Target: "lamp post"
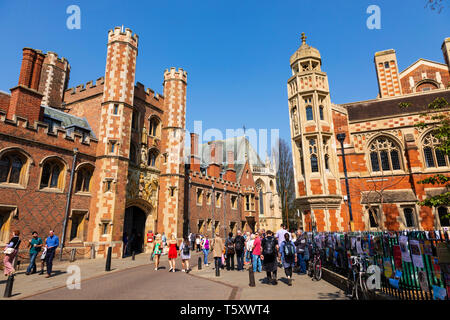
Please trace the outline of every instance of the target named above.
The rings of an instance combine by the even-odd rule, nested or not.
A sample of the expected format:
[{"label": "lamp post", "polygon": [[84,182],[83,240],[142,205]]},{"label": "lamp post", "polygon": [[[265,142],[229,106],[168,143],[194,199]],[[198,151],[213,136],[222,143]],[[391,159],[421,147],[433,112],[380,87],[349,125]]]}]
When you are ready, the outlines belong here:
[{"label": "lamp post", "polygon": [[344,141],[346,137],[345,133],[340,133],[336,136],[341,145],[341,150],[343,162],[343,167],[345,178],[346,191],[347,195],[347,200],[349,215],[349,227],[350,231],[353,231],[353,220],[351,204],[351,199],[349,189],[348,177],[347,172],[345,154],[344,145]]}]

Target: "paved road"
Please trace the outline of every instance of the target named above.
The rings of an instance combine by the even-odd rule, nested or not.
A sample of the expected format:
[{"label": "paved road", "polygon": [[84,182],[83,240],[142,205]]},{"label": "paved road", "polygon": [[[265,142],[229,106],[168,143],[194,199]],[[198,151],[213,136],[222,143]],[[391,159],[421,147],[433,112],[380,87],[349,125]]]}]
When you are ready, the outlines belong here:
[{"label": "paved road", "polygon": [[181,271],[181,261],[177,262],[177,272],[168,272],[168,262],[161,263],[159,271],[155,271],[153,265],[147,265],[116,272],[81,282],[81,289],[77,290],[76,289],[70,290],[66,288],[61,288],[25,298],[32,300],[46,300],[51,299],[74,300],[80,299],[91,300],[117,299],[146,300],[168,300],[172,299],[213,300],[226,300],[235,296],[237,288],[227,285],[189,275]]}]

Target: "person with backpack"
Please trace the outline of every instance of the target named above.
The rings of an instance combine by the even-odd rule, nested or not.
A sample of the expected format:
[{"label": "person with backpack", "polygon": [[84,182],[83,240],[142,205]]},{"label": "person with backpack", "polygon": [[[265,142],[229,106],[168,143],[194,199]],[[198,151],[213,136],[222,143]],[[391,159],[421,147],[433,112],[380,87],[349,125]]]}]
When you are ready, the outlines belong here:
[{"label": "person with backpack", "polygon": [[296,247],[297,255],[297,264],[299,268],[299,273],[304,274],[306,273],[306,262],[308,255],[307,241],[306,236],[300,228],[297,232],[297,238],[294,243]]},{"label": "person with backpack", "polygon": [[183,242],[181,243],[180,248],[180,254],[182,261],[182,272],[184,272],[189,273],[190,269],[190,265],[189,265],[191,254],[190,256],[191,245],[190,247],[191,244],[188,238],[189,237],[185,237]]},{"label": "person with backpack", "polygon": [[266,271],[267,277],[267,282],[277,286],[277,266],[278,268],[277,259],[277,253],[278,247],[276,239],[275,239],[271,230],[266,231],[266,237],[262,241],[262,250],[261,254],[262,266],[263,270]]},{"label": "person with backpack", "polygon": [[244,258],[245,244],[245,240],[243,236],[242,237],[241,232],[242,231],[238,230],[237,235],[234,240],[235,246],[235,251],[237,262],[237,271],[244,271]]},{"label": "person with backpack", "polygon": [[235,250],[235,246],[232,232],[230,232],[225,242],[225,246],[226,252],[225,250],[226,260],[226,268],[229,272],[229,270],[234,270],[234,262]]},{"label": "person with backpack", "polygon": [[256,233],[255,235],[255,239],[253,243],[252,250],[252,258],[253,272],[261,272],[262,270],[260,254],[261,256],[261,241],[259,233]]},{"label": "person with backpack", "polygon": [[210,247],[208,238],[206,236],[202,238],[201,245],[204,257],[204,264],[205,266],[209,266],[207,258],[208,258],[209,251]]},{"label": "person with backpack", "polygon": [[288,279],[288,285],[292,287],[292,273],[293,267],[294,267],[297,260],[296,252],[296,248],[294,243],[291,239],[290,241],[290,237],[289,233],[285,233],[284,236],[285,240],[281,243],[280,250],[280,252],[282,264],[285,270],[285,273]]}]

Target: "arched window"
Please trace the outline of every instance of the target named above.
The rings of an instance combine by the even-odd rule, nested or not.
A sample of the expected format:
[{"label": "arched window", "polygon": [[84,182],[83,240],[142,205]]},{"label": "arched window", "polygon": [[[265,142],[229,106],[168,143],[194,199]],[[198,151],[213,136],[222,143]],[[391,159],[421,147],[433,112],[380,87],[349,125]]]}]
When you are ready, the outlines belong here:
[{"label": "arched window", "polygon": [[20,184],[21,180],[25,166],[26,158],[16,152],[9,152],[1,156],[0,161],[0,183],[5,183]]},{"label": "arched window", "polygon": [[43,166],[40,185],[40,188],[55,188],[62,189],[63,176],[63,172],[64,166],[61,162],[55,159],[53,159],[45,162]]},{"label": "arched window", "polygon": [[426,166],[429,168],[438,167],[444,167],[449,166],[449,157],[442,151],[437,148],[440,146],[440,142],[431,131],[424,137],[423,144],[423,149]]},{"label": "arched window", "polygon": [[319,106],[319,110],[320,120],[324,120],[324,108],[323,106]]},{"label": "arched window", "polygon": [[438,210],[438,214],[441,227],[450,227],[450,219],[447,208],[445,207],[439,207]]},{"label": "arched window", "polygon": [[307,106],[306,109],[306,117],[307,121],[314,120],[313,114],[313,110],[312,106]]},{"label": "arched window", "polygon": [[149,128],[149,135],[154,136],[159,136],[159,132],[158,128],[160,123],[159,119],[157,117],[153,117],[150,119]]},{"label": "arched window", "polygon": [[159,153],[157,149],[150,149],[148,155],[148,165],[152,167],[156,167],[157,163],[157,158],[159,154]]},{"label": "arched window", "polygon": [[391,140],[385,137],[379,137],[372,142],[369,147],[371,164],[373,172],[383,171],[401,170],[400,153],[400,148]]},{"label": "arched window", "polygon": [[89,192],[90,190],[90,185],[93,173],[93,168],[87,165],[85,165],[77,170],[77,178],[75,188],[75,192]]},{"label": "arched window", "polygon": [[318,159],[317,153],[317,149],[316,140],[314,139],[310,139],[309,142],[310,159],[311,163],[311,171],[314,172],[319,172]]}]

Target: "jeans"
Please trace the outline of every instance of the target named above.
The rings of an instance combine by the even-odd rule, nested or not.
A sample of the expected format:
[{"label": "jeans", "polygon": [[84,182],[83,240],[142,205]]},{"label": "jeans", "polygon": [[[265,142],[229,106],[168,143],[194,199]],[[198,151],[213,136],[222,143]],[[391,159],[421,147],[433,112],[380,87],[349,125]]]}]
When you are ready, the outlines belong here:
[{"label": "jeans", "polygon": [[207,265],[208,264],[207,257],[208,257],[209,249],[203,249],[204,259],[204,265]]},{"label": "jeans", "polygon": [[252,255],[252,258],[253,272],[261,272],[262,270],[261,259],[259,255]]},{"label": "jeans", "polygon": [[292,265],[291,267],[285,268],[285,273],[287,277],[291,278],[292,276]]},{"label": "jeans", "polygon": [[306,263],[304,257],[304,253],[297,253],[297,264],[300,268],[300,273],[306,273]]},{"label": "jeans", "polygon": [[226,269],[229,270],[234,270],[234,255],[236,254],[227,254],[226,259]]},{"label": "jeans", "polygon": [[238,272],[240,270],[243,270],[244,262],[244,251],[236,251],[237,268]]},{"label": "jeans", "polygon": [[28,267],[26,272],[29,273],[31,273],[32,270],[34,274],[35,272],[36,274],[36,269],[37,269],[35,261],[37,256],[39,253],[40,252],[36,252],[34,253],[30,253],[30,263]]},{"label": "jeans", "polygon": [[53,248],[48,248],[47,251],[45,258],[46,263],[47,267],[47,274],[50,275],[51,275],[52,269],[52,264],[56,249],[56,247],[51,247]]}]

